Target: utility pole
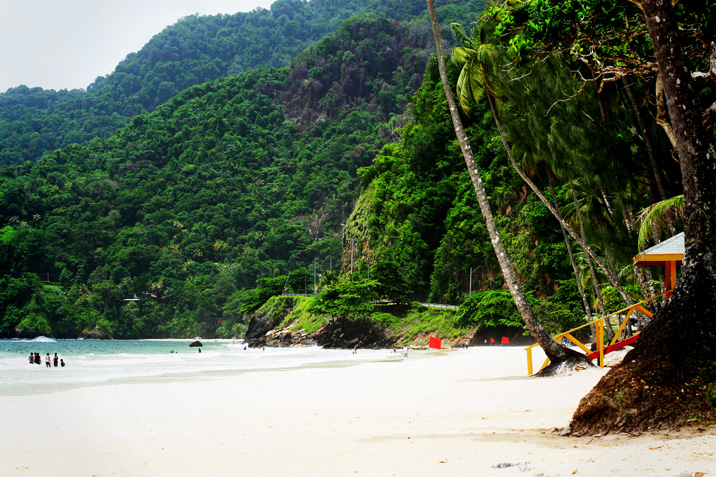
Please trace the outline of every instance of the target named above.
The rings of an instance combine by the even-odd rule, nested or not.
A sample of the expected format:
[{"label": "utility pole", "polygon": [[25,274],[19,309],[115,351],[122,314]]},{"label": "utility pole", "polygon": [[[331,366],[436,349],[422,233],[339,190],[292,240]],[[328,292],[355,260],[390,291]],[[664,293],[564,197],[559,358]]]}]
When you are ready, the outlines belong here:
[{"label": "utility pole", "polygon": [[474,272],[478,271],[484,267],[482,265],[475,268],[471,267],[470,266],[469,286],[469,296],[471,296],[472,292],[472,280]]},{"label": "utility pole", "polygon": [[288,291],[287,284],[288,286],[288,280],[289,282],[291,272],[290,271],[286,279],[283,290],[283,294],[285,295]]}]

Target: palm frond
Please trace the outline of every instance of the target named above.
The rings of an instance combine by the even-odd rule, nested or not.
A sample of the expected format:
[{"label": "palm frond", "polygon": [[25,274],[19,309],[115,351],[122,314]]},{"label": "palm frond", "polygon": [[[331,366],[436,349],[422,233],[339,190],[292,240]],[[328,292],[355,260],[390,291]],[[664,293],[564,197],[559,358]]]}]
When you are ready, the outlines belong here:
[{"label": "palm frond", "polygon": [[684,199],[682,194],[653,204],[639,212],[639,218],[640,224],[638,236],[638,247],[640,251],[644,249],[649,241],[652,230],[655,228],[661,233],[668,229],[669,221],[674,219],[683,220],[683,211]]},{"label": "palm frond", "polygon": [[457,23],[451,23],[450,26],[451,30],[452,30],[456,40],[459,43],[463,46],[470,49],[475,49],[472,40],[468,37],[463,28],[461,24]]},{"label": "palm frond", "polygon": [[470,83],[467,78],[469,75],[467,64],[461,71],[457,83],[457,90],[458,102],[462,110],[467,114],[470,108],[470,105],[473,100],[473,91],[471,91]]},{"label": "palm frond", "polygon": [[474,54],[475,50],[462,47],[455,47],[452,52],[452,56],[451,60],[455,65],[460,66],[466,64]]}]

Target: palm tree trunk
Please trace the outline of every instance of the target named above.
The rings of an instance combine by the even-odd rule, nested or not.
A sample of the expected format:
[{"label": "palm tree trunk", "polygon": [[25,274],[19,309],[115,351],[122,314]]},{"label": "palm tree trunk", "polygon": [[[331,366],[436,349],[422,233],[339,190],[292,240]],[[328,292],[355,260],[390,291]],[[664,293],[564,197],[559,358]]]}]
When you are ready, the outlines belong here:
[{"label": "palm tree trunk", "polygon": [[480,174],[473,156],[470,143],[460,118],[457,105],[450,87],[446,71],[445,60],[440,31],[433,0],[426,0],[436,44],[438,66],[450,113],[456,135],[462,151],[467,168],[473,184],[481,211],[502,272],[513,299],[529,331],[552,362],[550,368],[555,369],[567,360],[585,362],[586,358],[581,354],[567,348],[556,342],[546,331],[534,314],[527,301],[497,229]]}]

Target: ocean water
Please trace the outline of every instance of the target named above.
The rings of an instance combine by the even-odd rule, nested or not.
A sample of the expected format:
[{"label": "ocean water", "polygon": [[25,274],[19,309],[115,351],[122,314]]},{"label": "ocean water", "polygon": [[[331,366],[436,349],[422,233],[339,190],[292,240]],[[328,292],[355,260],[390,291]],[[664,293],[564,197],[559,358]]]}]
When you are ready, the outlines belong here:
[{"label": "ocean water", "polygon": [[[351,350],[322,349],[318,347],[247,349],[243,343],[202,340],[201,354],[185,340],[58,340],[42,337],[31,340],[0,340],[0,395],[15,396],[52,392],[80,387],[119,384],[133,382],[149,382],[206,379],[223,375],[231,375],[260,370],[281,370],[312,366],[348,366],[372,361],[399,360],[403,355],[389,350],[360,350],[354,355]],[[56,352],[66,363],[65,367],[47,368],[44,360],[48,352],[52,358]],[[41,365],[29,364],[28,357],[31,352],[41,353]]]}]

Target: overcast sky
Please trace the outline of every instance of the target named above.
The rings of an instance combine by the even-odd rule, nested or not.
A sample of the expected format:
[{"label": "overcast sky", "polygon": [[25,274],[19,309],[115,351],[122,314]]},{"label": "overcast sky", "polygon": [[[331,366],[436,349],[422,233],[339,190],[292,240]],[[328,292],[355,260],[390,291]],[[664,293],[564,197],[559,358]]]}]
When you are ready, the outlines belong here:
[{"label": "overcast sky", "polygon": [[182,17],[196,13],[205,15],[223,13],[248,12],[258,7],[269,8],[274,0],[0,0],[0,93],[19,85],[57,90],[62,89],[85,88],[98,77],[111,73],[117,64],[130,53],[138,51],[156,34]]}]

